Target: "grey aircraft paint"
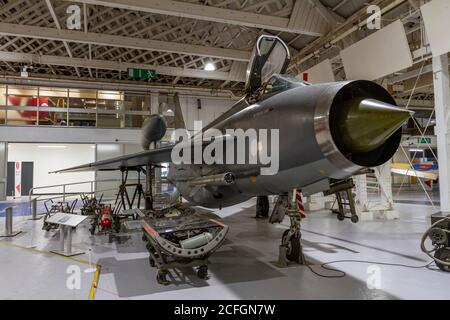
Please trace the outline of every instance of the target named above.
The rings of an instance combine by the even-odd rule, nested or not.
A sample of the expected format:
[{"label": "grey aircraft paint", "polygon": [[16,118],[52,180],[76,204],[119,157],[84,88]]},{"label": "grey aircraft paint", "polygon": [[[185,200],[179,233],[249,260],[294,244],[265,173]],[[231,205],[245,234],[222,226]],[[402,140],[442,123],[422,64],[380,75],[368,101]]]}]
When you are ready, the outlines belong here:
[{"label": "grey aircraft paint", "polygon": [[[249,65],[246,96],[227,112],[204,128],[203,132],[207,134],[209,129],[214,128],[225,134],[226,129],[279,129],[279,172],[273,175],[259,175],[261,165],[191,164],[170,164],[168,177],[176,186],[184,198],[194,204],[211,208],[224,207],[236,204],[255,196],[284,194],[295,188],[317,192],[328,190],[330,179],[345,179],[361,172],[365,169],[383,164],[393,156],[399,145],[401,137],[401,125],[411,116],[409,111],[395,107],[395,101],[385,89],[373,82],[363,80],[312,85],[289,76],[282,76],[291,58],[287,49],[283,57],[284,42],[275,37],[263,37],[258,40],[257,47]],[[171,162],[172,147],[165,147],[67,169],[58,172],[100,170],[121,170],[165,162]],[[160,137],[163,126],[160,116],[146,122],[143,141],[146,146],[156,139],[148,133],[157,132]],[[221,173],[234,176],[229,182],[217,183]],[[150,124],[155,123],[154,129]]]}]

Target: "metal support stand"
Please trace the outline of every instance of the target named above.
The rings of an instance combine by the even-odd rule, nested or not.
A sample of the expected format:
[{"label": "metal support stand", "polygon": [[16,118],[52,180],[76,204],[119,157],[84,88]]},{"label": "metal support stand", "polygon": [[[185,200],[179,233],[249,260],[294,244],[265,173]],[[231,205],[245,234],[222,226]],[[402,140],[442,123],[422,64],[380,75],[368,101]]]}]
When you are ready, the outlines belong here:
[{"label": "metal support stand", "polygon": [[151,165],[147,165],[146,168],[146,181],[145,200],[145,209],[148,210],[153,210],[153,193],[152,186],[153,180],[152,182],[153,176],[153,166]]},{"label": "metal support stand", "polygon": [[[136,170],[138,174],[138,183],[134,184],[127,184],[128,176],[128,169],[122,170],[122,182],[119,188],[119,191],[116,197],[114,204],[115,207],[114,212],[115,215],[119,215],[122,210],[128,210],[133,209],[134,204],[137,199],[137,208],[140,208],[141,200],[143,197],[146,198],[140,179],[141,169],[137,168]],[[133,195],[131,199],[128,193],[127,187],[134,187],[135,189]]]},{"label": "metal support stand", "polygon": [[[59,229],[60,241],[60,249],[58,250],[52,250],[51,252],[64,256],[69,257],[78,255],[86,253],[83,251],[78,250],[76,251],[72,251],[72,227],[68,226],[60,225]],[[67,229],[67,249],[65,249],[65,235]]]},{"label": "metal support stand", "polygon": [[13,237],[21,233],[23,231],[13,231],[13,207],[8,207],[4,210],[5,212],[5,231],[3,235],[0,235],[0,237],[4,238],[5,237]]},{"label": "metal support stand", "polygon": [[31,218],[28,220],[39,220],[43,217],[42,216],[38,217],[37,214],[37,198],[33,198],[30,202]]},{"label": "metal support stand", "polygon": [[440,202],[440,212],[446,215],[450,213],[450,158],[449,138],[450,124],[449,120],[450,112],[450,83],[449,66],[447,54],[445,54],[433,58],[433,75],[436,122],[435,132],[437,136],[437,143],[439,167],[439,180]]}]

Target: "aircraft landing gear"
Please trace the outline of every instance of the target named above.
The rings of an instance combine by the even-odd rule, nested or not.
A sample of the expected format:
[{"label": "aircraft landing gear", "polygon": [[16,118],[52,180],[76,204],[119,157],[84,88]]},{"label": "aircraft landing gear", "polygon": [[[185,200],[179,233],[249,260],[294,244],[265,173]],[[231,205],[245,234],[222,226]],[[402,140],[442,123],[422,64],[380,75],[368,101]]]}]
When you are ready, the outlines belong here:
[{"label": "aircraft landing gear", "polygon": [[300,213],[297,208],[296,203],[296,189],[293,189],[292,200],[287,210],[287,213],[290,219],[290,228],[283,233],[281,246],[280,244],[279,249],[279,254],[278,265],[281,267],[285,267],[288,265],[288,261],[295,262],[299,264],[305,264],[301,242],[301,238],[300,225],[301,217]]},{"label": "aircraft landing gear", "polygon": [[291,230],[285,230],[282,237],[282,243],[284,243],[285,248],[286,252],[285,253],[286,257],[289,261],[296,262],[300,263],[301,245],[300,241],[301,235],[301,234],[296,235],[298,234],[289,235],[290,231]]},{"label": "aircraft landing gear", "polygon": [[269,213],[269,201],[268,196],[259,196],[257,197],[256,214],[256,218],[267,218]]}]

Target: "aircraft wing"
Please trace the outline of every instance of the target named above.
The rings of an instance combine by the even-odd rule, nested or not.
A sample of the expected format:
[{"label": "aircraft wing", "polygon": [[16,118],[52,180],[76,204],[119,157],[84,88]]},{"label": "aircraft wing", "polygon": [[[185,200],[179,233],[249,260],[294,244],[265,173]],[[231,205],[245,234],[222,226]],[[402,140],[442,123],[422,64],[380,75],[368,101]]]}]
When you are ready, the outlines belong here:
[{"label": "aircraft wing", "polygon": [[[148,165],[149,164],[158,164],[166,162],[172,162],[171,156],[174,145],[159,148],[132,154],[95,162],[56,171],[50,173],[78,172],[87,171],[110,171],[119,170],[123,168],[134,168]],[[211,137],[211,140],[204,140],[194,141],[191,143],[183,143],[182,145],[178,145],[183,151],[190,148],[190,154],[194,155],[195,148],[199,147],[203,149],[206,146],[213,143],[219,143],[219,144],[230,141],[235,139],[235,136],[225,135]]]},{"label": "aircraft wing", "polygon": [[122,168],[133,168],[143,166],[150,164],[158,164],[164,162],[171,162],[171,153],[173,146],[169,146],[160,148],[127,155],[109,159],[95,162],[70,168],[59,170],[50,173],[76,172],[87,171],[108,171],[119,170]]},{"label": "aircraft wing", "polygon": [[438,176],[438,174],[433,170],[429,170],[417,169],[413,167],[412,167],[407,163],[392,163],[391,166],[391,172],[397,174],[411,176],[415,177],[428,179],[433,180],[437,180]]}]

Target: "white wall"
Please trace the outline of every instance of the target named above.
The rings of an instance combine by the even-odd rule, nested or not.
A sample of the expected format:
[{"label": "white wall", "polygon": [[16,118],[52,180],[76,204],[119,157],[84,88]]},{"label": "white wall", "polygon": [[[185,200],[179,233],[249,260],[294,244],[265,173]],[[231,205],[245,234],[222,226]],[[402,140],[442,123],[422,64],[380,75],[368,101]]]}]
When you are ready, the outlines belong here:
[{"label": "white wall", "polygon": [[58,127],[36,126],[0,126],[0,141],[9,142],[18,142],[33,143],[37,142],[48,143],[123,143],[139,143],[141,134],[139,129],[109,129],[86,127]]},{"label": "white wall", "polygon": [[188,97],[180,97],[180,103],[187,129],[192,131],[194,128],[194,121],[202,120],[203,127],[208,124],[215,119],[225,112],[237,102],[236,100],[226,99],[210,99],[202,98],[201,101],[202,108],[198,109],[197,99]]},{"label": "white wall", "polygon": [[7,154],[6,143],[0,142],[0,201],[5,200],[6,198],[6,178],[7,158]]},{"label": "white wall", "polygon": [[[60,144],[56,145],[39,143],[40,144],[20,143],[10,143],[8,146],[8,161],[30,161],[34,162],[34,168],[33,181],[34,187],[60,184],[85,181],[93,180],[96,175],[92,172],[67,173],[59,174],[49,174],[49,172],[95,161],[95,150],[94,145],[84,144]],[[66,191],[69,192],[91,191],[89,184],[84,186],[78,186],[68,187]],[[61,192],[63,188],[47,188],[35,192]],[[48,146],[54,146],[49,148]]]},{"label": "white wall", "polygon": [[[1,141],[9,141],[8,156],[8,161],[34,161],[34,186],[41,186],[84,181],[95,180],[95,172],[80,173],[48,174],[48,172],[131,153],[142,151],[139,145],[140,137],[140,130],[128,129],[65,128],[59,127],[54,128],[38,127],[0,126]],[[213,99],[202,98],[202,109],[198,110],[197,99],[188,97],[180,97],[180,101],[184,119],[189,130],[194,130],[194,121],[201,120],[205,126],[225,112],[238,101],[227,99]],[[97,179],[110,179],[120,178],[120,173],[102,172],[97,174]],[[66,148],[38,148],[46,142],[53,142]],[[67,188],[69,191],[90,191],[90,185]],[[116,185],[116,183],[105,183],[97,187],[101,189]],[[51,189],[45,189],[40,192],[61,192],[61,190]],[[89,143],[97,143],[97,156],[95,146]],[[130,174],[130,178],[135,178],[136,174]],[[42,141],[42,143],[32,143],[30,142]]]}]

